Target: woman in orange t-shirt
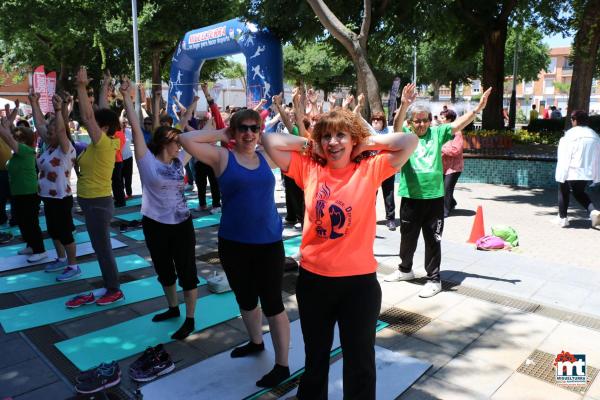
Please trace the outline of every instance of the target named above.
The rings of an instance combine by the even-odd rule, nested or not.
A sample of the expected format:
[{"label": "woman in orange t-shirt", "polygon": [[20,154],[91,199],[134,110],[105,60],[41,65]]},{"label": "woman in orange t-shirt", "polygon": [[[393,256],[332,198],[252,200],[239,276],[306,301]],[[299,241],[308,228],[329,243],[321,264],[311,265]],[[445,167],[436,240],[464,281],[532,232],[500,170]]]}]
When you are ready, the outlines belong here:
[{"label": "woman in orange t-shirt", "polygon": [[[375,399],[375,328],[381,305],[381,290],[376,277],[376,262],[373,252],[376,217],[375,213],[376,193],[382,181],[396,173],[407,160],[417,144],[417,137],[410,133],[372,136],[359,117],[348,110],[337,110],[323,115],[315,126],[310,139],[290,135],[270,134],[263,137],[263,145],[273,161],[304,190],[305,210],[299,274],[297,285],[297,298],[305,346],[306,370],[301,380],[298,392],[298,399],[323,399],[327,397],[329,356],[334,334],[334,325],[338,323],[344,358],[344,398]],[[363,156],[364,151],[377,151],[375,156]],[[311,157],[312,152],[320,157]]]}]

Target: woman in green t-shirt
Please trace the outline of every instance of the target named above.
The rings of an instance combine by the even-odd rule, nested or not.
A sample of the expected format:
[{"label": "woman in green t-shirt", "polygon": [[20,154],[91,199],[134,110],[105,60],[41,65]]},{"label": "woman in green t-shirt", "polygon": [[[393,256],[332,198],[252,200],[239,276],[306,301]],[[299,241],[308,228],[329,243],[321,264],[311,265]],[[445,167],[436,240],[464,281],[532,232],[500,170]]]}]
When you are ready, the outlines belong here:
[{"label": "woman in green t-shirt", "polygon": [[13,152],[12,158],[8,162],[8,169],[10,189],[13,197],[13,211],[16,215],[17,222],[26,247],[18,251],[18,255],[29,255],[27,262],[39,262],[47,257],[44,246],[38,217],[39,213],[40,199],[38,195],[38,190],[37,172],[35,168],[35,142],[36,136],[32,130],[24,127],[14,128],[14,136],[11,130],[11,123],[3,117],[0,129],[0,136]]}]

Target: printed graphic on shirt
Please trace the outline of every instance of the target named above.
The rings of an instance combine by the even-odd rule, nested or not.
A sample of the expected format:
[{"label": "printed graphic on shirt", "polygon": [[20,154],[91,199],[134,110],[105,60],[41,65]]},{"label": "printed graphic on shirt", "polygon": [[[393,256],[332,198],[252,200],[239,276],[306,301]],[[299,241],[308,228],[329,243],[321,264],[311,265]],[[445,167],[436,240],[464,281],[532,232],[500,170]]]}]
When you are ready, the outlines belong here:
[{"label": "printed graphic on shirt", "polygon": [[339,200],[334,200],[330,199],[331,191],[327,184],[323,183],[316,195],[315,214],[316,235],[321,238],[338,239],[346,234],[351,225],[352,217],[352,207]]}]

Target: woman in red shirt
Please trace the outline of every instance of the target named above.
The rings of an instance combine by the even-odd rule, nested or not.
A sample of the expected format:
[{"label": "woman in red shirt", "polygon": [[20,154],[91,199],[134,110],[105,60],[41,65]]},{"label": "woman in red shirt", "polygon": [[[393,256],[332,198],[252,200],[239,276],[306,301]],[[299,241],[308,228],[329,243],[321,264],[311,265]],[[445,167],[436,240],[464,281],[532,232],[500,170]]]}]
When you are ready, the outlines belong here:
[{"label": "woman in red shirt", "polygon": [[[381,305],[381,290],[376,277],[377,264],[373,252],[376,218],[375,213],[376,193],[383,180],[395,174],[407,160],[417,144],[417,137],[412,133],[371,136],[369,130],[355,114],[343,109],[324,114],[316,124],[310,139],[291,135],[269,134],[263,137],[263,145],[273,161],[304,190],[305,210],[297,293],[300,318],[305,345],[306,369],[299,386],[298,399],[327,399],[329,356],[334,334],[334,325],[338,323],[344,358],[344,398],[375,399],[375,328]],[[375,156],[363,156],[364,151],[378,151]],[[319,156],[319,162],[311,156],[311,150]]]},{"label": "woman in red shirt", "polygon": [[[453,140],[446,142],[441,149],[442,153],[443,170],[444,174],[444,187],[445,191],[444,198],[444,218],[448,217],[450,212],[454,209],[457,203],[453,196],[455,186],[464,168],[463,149],[463,136],[461,131],[456,131]],[[453,110],[447,110],[440,113],[441,124],[450,124],[456,119],[457,115]]]}]

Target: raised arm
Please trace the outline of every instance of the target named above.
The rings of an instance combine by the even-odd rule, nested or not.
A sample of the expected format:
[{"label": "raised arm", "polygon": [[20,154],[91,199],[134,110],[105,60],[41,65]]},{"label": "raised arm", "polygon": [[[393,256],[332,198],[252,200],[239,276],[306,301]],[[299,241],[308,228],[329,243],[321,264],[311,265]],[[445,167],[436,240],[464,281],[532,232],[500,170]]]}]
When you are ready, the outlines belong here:
[{"label": "raised arm", "polygon": [[400,108],[396,110],[396,113],[394,117],[393,124],[394,132],[401,132],[404,122],[406,118],[407,111],[410,105],[415,101],[417,94],[416,90],[416,86],[414,83],[410,83],[405,85],[402,91],[401,100],[401,104]]},{"label": "raised arm", "polygon": [[358,95],[357,100],[357,104],[353,111],[353,113],[360,116],[362,115],[362,111],[364,108],[366,101],[365,95],[362,93]]},{"label": "raised arm", "polygon": [[61,150],[64,154],[68,154],[70,149],[70,142],[66,134],[64,121],[62,115],[63,100],[58,94],[54,94],[52,99],[52,103],[56,114],[54,121],[55,127],[55,134],[57,136]]},{"label": "raised arm", "polygon": [[[16,99],[15,102],[15,107],[9,112],[5,112],[5,113],[8,117],[9,122],[12,124],[13,124],[16,119],[20,105],[20,103],[19,99]],[[5,106],[7,106],[6,111],[8,111],[8,104]]]},{"label": "raised arm", "polygon": [[127,114],[131,128],[135,155],[137,160],[142,159],[148,150],[140,124],[139,120],[136,113],[131,94],[132,85],[128,78],[124,78],[118,90],[121,92],[124,102],[124,108]]},{"label": "raised arm", "polygon": [[183,131],[187,130],[191,130],[188,124],[190,119],[192,118],[192,115],[196,108],[199,98],[198,96],[194,96],[194,97],[191,104],[186,108],[184,113],[182,115],[180,120],[181,130]]},{"label": "raised arm", "polygon": [[388,152],[389,162],[398,171],[406,162],[418,144],[418,137],[412,133],[392,133],[392,134],[369,136],[365,142],[359,144],[355,147],[351,156],[351,160],[355,158],[365,151],[383,151]]},{"label": "raised arm", "polygon": [[[181,115],[187,111],[187,108],[180,102],[176,96],[172,96],[173,102],[174,100],[174,105],[176,105],[179,109],[180,115]],[[174,109],[175,114],[177,112],[175,108]]]},{"label": "raised arm", "polygon": [[18,142],[14,138],[11,131],[11,125],[6,117],[2,117],[0,121],[0,136],[4,142],[8,145],[15,154],[18,153]]},{"label": "raised arm", "polygon": [[255,111],[260,111],[267,102],[267,100],[265,99],[261,99],[257,105],[252,109]]},{"label": "raised arm", "polygon": [[109,70],[105,70],[103,75],[103,79],[99,94],[98,105],[100,109],[108,109],[109,107],[108,95],[110,86],[112,83],[112,78]]},{"label": "raised arm", "polygon": [[39,104],[40,94],[33,91],[33,88],[30,88],[28,96],[29,101],[32,108],[32,113],[36,130],[43,140],[45,140],[47,136],[47,124],[44,117],[43,113]]},{"label": "raised arm", "polygon": [[289,133],[292,133],[293,129],[293,125],[290,120],[289,117],[285,111],[282,106],[282,103],[283,93],[278,94],[280,95],[275,95],[272,97],[272,101],[274,105],[276,110],[279,114],[282,121]]},{"label": "raised arm", "polygon": [[98,125],[95,119],[94,112],[87,93],[87,86],[89,82],[87,75],[87,70],[82,66],[77,73],[75,84],[76,85],[79,102],[80,115],[83,123],[86,126],[92,142],[94,144],[98,143],[104,133]]},{"label": "raised arm", "polygon": [[492,88],[490,86],[482,95],[479,104],[475,108],[475,109],[465,114],[458,118],[450,124],[453,134],[463,129],[473,121],[475,120],[477,114],[483,110],[486,106],[488,98],[491,92]]},{"label": "raised arm", "polygon": [[304,124],[305,112],[305,105],[306,97],[303,89],[299,89],[299,91],[294,94],[292,101],[295,115],[296,115],[297,126],[299,131],[299,137],[309,138],[309,134],[306,129]]},{"label": "raised arm", "polygon": [[200,161],[212,167],[218,177],[222,171],[221,167],[228,156],[228,151],[223,148],[212,144],[218,141],[228,142],[229,138],[226,133],[227,129],[212,130],[210,128],[201,130],[186,132],[180,135],[179,140],[185,151]]},{"label": "raised arm", "polygon": [[295,151],[300,152],[307,151],[312,145],[311,140],[303,137],[285,134],[271,133],[262,136],[262,143],[267,154],[271,159],[281,170],[285,172],[289,169],[289,165],[292,157],[291,153]]}]

